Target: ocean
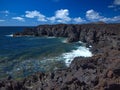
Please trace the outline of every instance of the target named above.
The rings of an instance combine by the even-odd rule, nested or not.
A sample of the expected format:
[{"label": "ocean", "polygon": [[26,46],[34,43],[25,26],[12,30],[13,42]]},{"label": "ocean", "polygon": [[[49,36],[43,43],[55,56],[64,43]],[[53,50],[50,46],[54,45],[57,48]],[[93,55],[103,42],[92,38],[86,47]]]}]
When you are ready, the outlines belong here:
[{"label": "ocean", "polygon": [[12,37],[12,35],[13,33],[22,31],[22,30],[27,27],[0,27],[0,79],[10,76],[15,79],[20,79],[27,76],[35,73],[36,72],[50,72],[58,69],[62,69],[67,68],[75,57],[79,56],[88,57],[92,56],[92,54],[89,50],[89,48],[86,48],[84,44],[85,43],[80,42],[70,43],[66,43],[66,38],[58,37]]}]

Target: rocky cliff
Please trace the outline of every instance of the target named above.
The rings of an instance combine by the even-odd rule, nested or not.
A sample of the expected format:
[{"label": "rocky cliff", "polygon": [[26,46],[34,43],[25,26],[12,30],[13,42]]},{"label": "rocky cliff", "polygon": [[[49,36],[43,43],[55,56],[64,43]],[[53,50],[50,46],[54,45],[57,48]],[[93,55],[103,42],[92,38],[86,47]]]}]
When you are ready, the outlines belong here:
[{"label": "rocky cliff", "polygon": [[95,55],[89,58],[79,57],[74,58],[69,68],[62,70],[58,70],[53,72],[45,73],[39,72],[24,79],[20,81],[16,81],[10,78],[3,80],[0,81],[0,89],[5,90],[120,90],[120,24],[93,24],[77,25],[73,25],[60,24],[56,25],[42,25],[32,28],[28,28],[23,31],[24,32],[19,32],[14,34],[14,37],[21,36],[51,36],[62,37],[66,37],[68,42],[74,42],[79,41],[79,40],[88,44],[88,45],[92,45],[92,46],[91,50],[94,54]]},{"label": "rocky cliff", "polygon": [[[96,43],[97,45],[98,43],[102,45],[103,44],[108,44],[109,46],[109,42],[111,45],[111,43],[115,43],[114,40],[114,38],[119,38],[120,33],[119,29],[120,31],[120,24],[93,24],[77,25],[72,25],[62,24],[58,24],[56,25],[41,25],[34,28],[26,28],[23,32],[19,32],[14,34],[14,37],[19,36],[47,36],[63,37],[67,37],[68,38],[67,40],[68,42],[72,42],[81,41],[89,44],[93,44],[92,45]],[[117,42],[116,43],[117,45]],[[115,47],[115,44],[114,45]]]}]

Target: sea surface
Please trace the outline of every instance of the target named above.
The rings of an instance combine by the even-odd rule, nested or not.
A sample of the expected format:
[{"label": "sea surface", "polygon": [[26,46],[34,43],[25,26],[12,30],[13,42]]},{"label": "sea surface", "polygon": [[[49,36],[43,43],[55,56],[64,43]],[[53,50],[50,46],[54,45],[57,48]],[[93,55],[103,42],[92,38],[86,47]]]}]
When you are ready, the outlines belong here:
[{"label": "sea surface", "polygon": [[0,79],[5,78],[9,76],[12,76],[12,78],[19,79],[20,79],[27,76],[39,71],[43,72],[47,72],[52,71],[63,68],[63,69],[69,66],[74,57],[81,56],[88,57],[92,56],[92,54],[89,50],[89,48],[86,48],[83,43],[79,42],[81,41],[74,43],[66,43],[66,38],[58,37],[59,38],[53,37],[12,37],[12,35],[13,33],[22,31],[22,30],[27,27],[0,27]]}]

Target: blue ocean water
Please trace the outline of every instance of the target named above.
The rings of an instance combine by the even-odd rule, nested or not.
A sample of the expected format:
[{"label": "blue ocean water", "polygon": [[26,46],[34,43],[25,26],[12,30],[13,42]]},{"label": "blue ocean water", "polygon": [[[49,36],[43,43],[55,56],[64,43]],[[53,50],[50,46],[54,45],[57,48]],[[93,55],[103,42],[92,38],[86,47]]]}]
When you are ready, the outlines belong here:
[{"label": "blue ocean water", "polygon": [[25,77],[39,71],[46,72],[55,70],[61,68],[65,68],[67,67],[69,62],[76,56],[90,56],[91,54],[87,48],[83,47],[82,48],[83,44],[78,42],[76,43],[65,43],[65,38],[46,37],[11,37],[11,34],[21,31],[27,27],[0,27],[0,78],[4,78],[10,75],[14,78],[16,79],[20,78]]}]

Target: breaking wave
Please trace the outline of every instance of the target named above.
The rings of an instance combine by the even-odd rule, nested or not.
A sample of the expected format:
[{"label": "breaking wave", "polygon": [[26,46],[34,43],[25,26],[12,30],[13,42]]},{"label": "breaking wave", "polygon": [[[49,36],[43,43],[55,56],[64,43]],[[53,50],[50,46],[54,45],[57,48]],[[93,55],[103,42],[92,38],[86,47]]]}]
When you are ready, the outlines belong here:
[{"label": "breaking wave", "polygon": [[85,46],[81,46],[76,49],[77,50],[72,50],[72,51],[67,53],[63,53],[62,56],[65,61],[66,65],[69,66],[73,59],[76,57],[82,56],[83,57],[91,57],[92,56],[92,52],[90,52],[89,48],[86,48]]},{"label": "breaking wave", "polygon": [[8,34],[10,35],[4,35],[7,37],[13,37],[13,34]]}]

